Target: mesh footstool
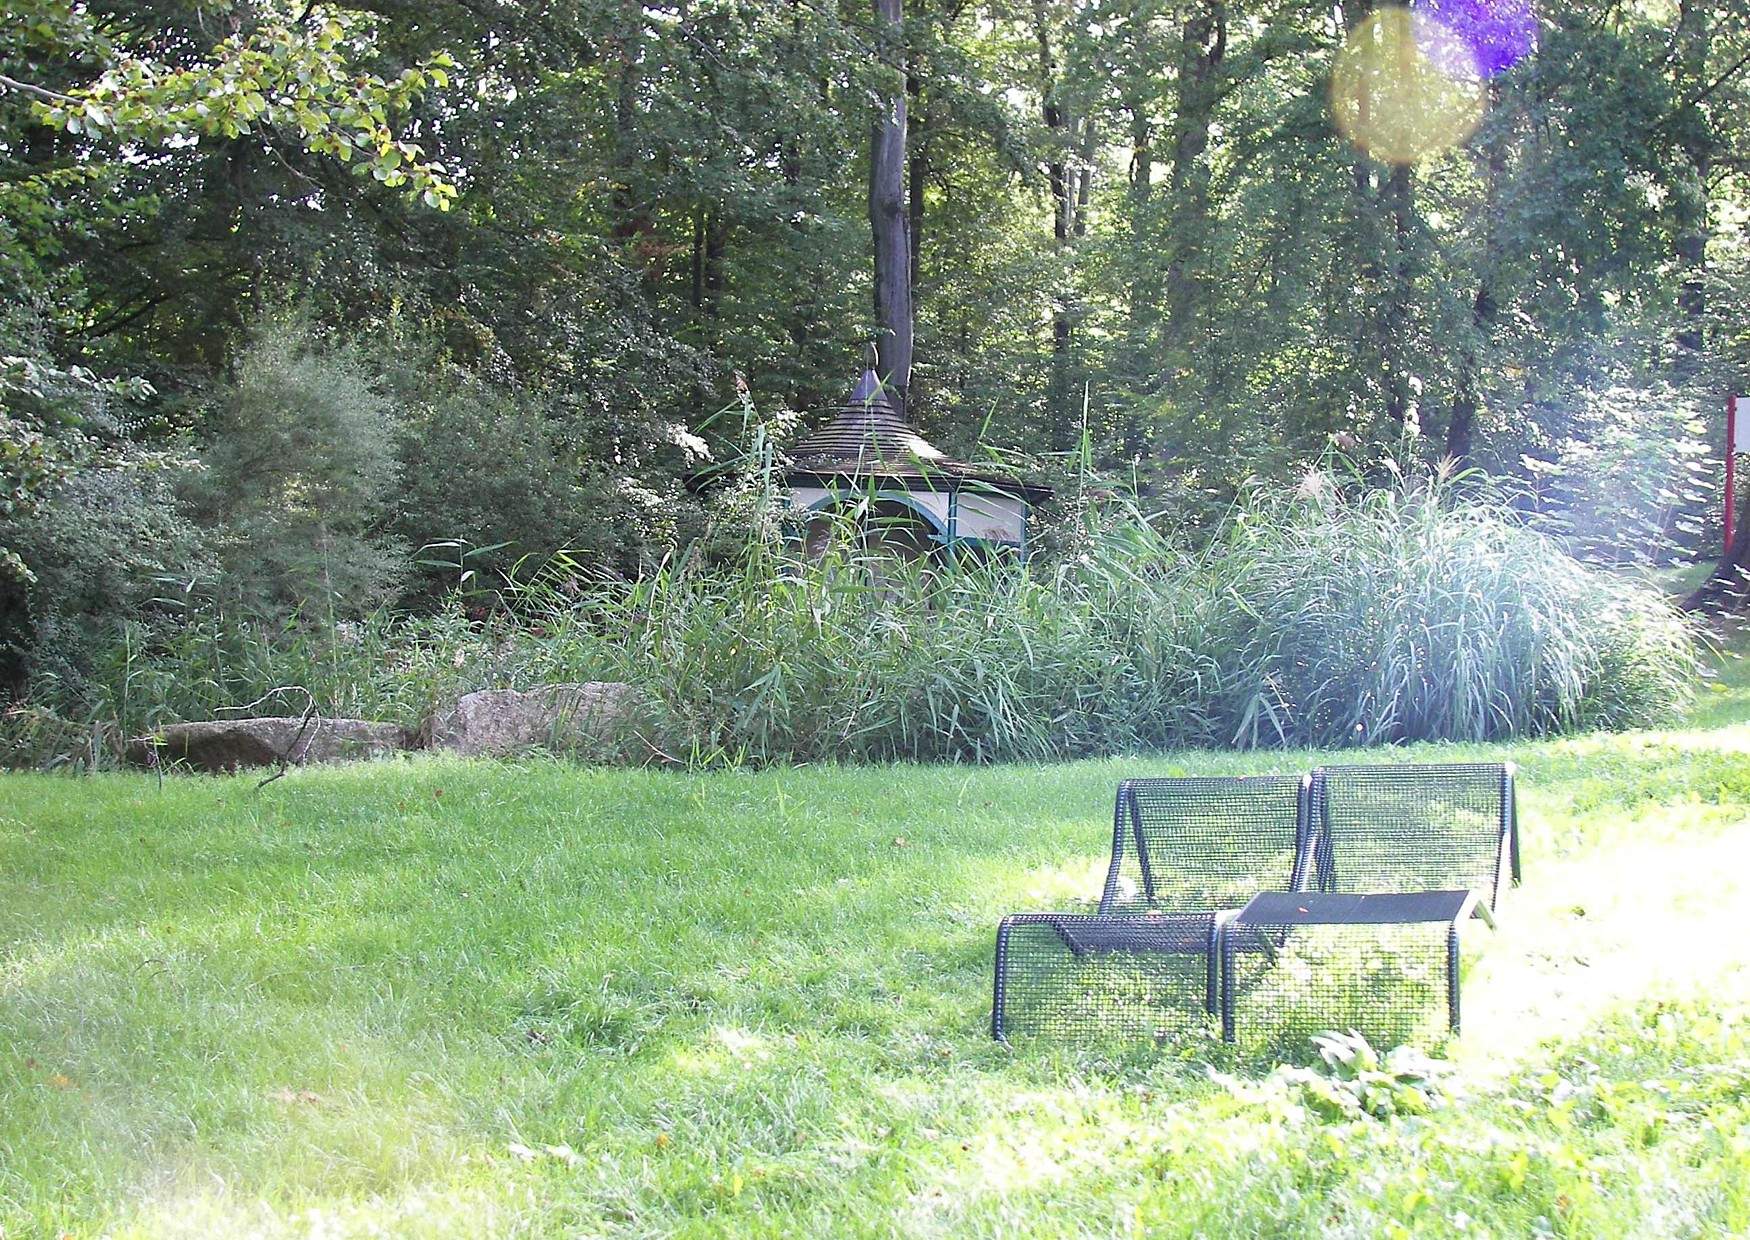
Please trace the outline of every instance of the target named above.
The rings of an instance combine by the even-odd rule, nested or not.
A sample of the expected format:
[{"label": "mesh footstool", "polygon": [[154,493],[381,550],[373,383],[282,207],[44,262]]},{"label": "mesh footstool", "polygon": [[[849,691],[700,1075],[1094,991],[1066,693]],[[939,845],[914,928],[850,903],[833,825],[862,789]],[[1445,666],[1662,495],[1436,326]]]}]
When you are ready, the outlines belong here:
[{"label": "mesh footstool", "polygon": [[997,934],[991,1029],[997,1040],[1039,1036],[1072,1041],[1156,1041],[1196,1031],[1214,1035],[1218,996],[1217,927],[1224,916],[1262,889],[1304,887],[1312,874],[1308,822],[1312,781],[1305,776],[1138,779],[1121,783],[1115,802],[1111,860],[1097,913],[1023,913],[1004,918]]},{"label": "mesh footstool", "polygon": [[1061,1041],[1160,1041],[1194,1032],[1214,1033],[1213,1011],[1216,917],[1212,913],[1124,915],[1030,913],[1006,916],[998,929],[992,1033],[999,1040],[1042,1036]]},{"label": "mesh footstool", "polygon": [[1261,1051],[1301,1047],[1320,1032],[1356,1030],[1380,1047],[1433,1041],[1459,1027],[1459,925],[1479,908],[1479,896],[1470,890],[1387,894],[1263,893],[1221,927],[1221,1012],[1223,1037]]}]

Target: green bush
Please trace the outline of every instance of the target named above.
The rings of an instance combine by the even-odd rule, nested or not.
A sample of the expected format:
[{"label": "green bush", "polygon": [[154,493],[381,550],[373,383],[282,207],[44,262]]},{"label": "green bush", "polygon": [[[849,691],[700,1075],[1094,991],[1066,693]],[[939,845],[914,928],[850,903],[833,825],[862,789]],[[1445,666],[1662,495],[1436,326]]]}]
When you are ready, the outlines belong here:
[{"label": "green bush", "polygon": [[387,531],[401,475],[396,454],[396,416],[377,375],[354,347],[321,339],[300,310],[273,313],[259,323],[214,402],[212,435],[203,455],[204,471],[188,489],[196,516],[212,528],[220,569],[215,588],[244,606],[290,610],[312,605],[347,617],[395,598],[405,569],[406,553]]},{"label": "green bush", "polygon": [[560,631],[525,624],[506,612],[475,621],[456,609],[427,616],[407,616],[381,608],[356,621],[335,622],[294,614],[276,621],[222,607],[210,599],[191,598],[174,618],[126,623],[89,679],[96,691],[78,700],[56,700],[77,717],[114,720],[127,735],[138,735],[168,721],[215,718],[246,703],[263,701],[256,713],[299,713],[303,699],[274,699],[273,691],[289,685],[309,689],[322,715],[385,720],[415,728],[438,706],[477,689],[608,678],[604,643],[572,617]]},{"label": "green bush", "polygon": [[0,710],[0,768],[51,770],[64,769],[89,769],[107,765],[114,759],[116,738],[111,727],[77,723],[42,707],[20,706]]},{"label": "green bush", "polygon": [[1721,463],[1694,394],[1679,387],[1628,384],[1568,393],[1558,400],[1564,434],[1534,446],[1520,461],[1534,483],[1535,525],[1560,539],[1564,547],[1588,562],[1612,564],[1669,564],[1688,558],[1710,523],[1716,539]]},{"label": "green bush", "polygon": [[1440,1078],[1448,1064],[1431,1058],[1415,1047],[1400,1045],[1382,1053],[1354,1030],[1319,1034],[1311,1040],[1322,1066],[1315,1068],[1283,1064],[1267,1080],[1263,1090],[1276,1088],[1297,1099],[1316,1116],[1327,1121],[1370,1119],[1387,1120],[1406,1115],[1424,1115],[1445,1105],[1448,1099]]},{"label": "green bush", "polygon": [[177,506],[172,487],[176,465],[137,453],[116,453],[114,459],[89,464],[47,492],[43,506],[29,517],[0,525],[0,541],[19,550],[33,569],[28,580],[0,579],[0,661],[8,690],[23,684],[86,717],[83,703],[94,693],[101,696],[109,685],[101,671],[93,682],[91,669],[109,659],[122,625],[157,609],[168,579],[198,574],[208,560],[203,535]]},{"label": "green bush", "polygon": [[1040,574],[1004,560],[941,572],[869,561],[851,539],[839,538],[820,563],[806,565],[759,553],[732,569],[671,567],[604,603],[601,627],[628,638],[614,649],[623,678],[644,683],[663,708],[669,752],[753,760],[890,759],[1028,759],[1222,741],[1211,708],[1223,685],[1218,608],[1200,567],[1141,525],[1101,537],[1077,560]]},{"label": "green bush", "polygon": [[647,489],[604,472],[567,439],[565,423],[551,398],[537,392],[499,386],[452,365],[434,361],[412,374],[406,361],[388,375],[402,415],[400,431],[401,485],[395,499],[395,528],[403,545],[418,549],[413,563],[425,573],[424,589],[437,595],[468,568],[483,576],[503,576],[557,548],[599,564],[639,564],[650,550],[673,542],[677,520],[691,516],[691,501],[665,504]]}]

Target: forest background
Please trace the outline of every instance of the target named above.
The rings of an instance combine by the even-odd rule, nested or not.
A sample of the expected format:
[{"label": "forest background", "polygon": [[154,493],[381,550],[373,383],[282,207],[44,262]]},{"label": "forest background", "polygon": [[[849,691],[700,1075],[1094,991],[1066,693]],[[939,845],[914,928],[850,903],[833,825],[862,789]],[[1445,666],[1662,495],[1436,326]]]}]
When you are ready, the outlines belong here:
[{"label": "forest background", "polygon": [[538,6],[476,0],[424,4],[124,3],[7,0],[0,38],[0,611],[7,693],[51,682],[66,699],[129,622],[181,625],[191,610],[345,621],[383,606],[428,611],[464,577],[487,581],[560,550],[587,575],[634,579],[709,528],[708,506],[685,480],[734,456],[751,419],[781,443],[845,393],[880,330],[872,267],[870,164],[885,108],[906,102],[901,188],[916,357],[904,391],[909,419],[952,456],[1005,463],[1042,481],[1095,476],[1136,493],[1158,526],[1195,545],[1253,484],[1289,490],[1335,449],[1366,470],[1449,459],[1489,476],[1521,514],[1583,558],[1617,566],[1717,552],[1723,396],[1750,383],[1750,15],[1744,2],[1441,0],[1416,10],[1481,35],[1480,108],[1453,142],[1378,162],[1338,129],[1331,86],[1348,32],[1391,13],[1367,0],[877,0],[562,0]]}]

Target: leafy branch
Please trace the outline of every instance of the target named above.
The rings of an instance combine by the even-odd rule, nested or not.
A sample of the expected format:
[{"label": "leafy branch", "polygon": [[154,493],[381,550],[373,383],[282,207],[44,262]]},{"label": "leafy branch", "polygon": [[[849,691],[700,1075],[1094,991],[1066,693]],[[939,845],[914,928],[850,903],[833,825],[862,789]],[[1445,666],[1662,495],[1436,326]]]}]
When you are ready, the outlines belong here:
[{"label": "leafy branch", "polygon": [[446,168],[396,131],[393,120],[408,113],[425,90],[447,87],[454,60],[441,52],[386,78],[360,69],[353,54],[361,41],[356,18],[335,12],[311,28],[300,22],[266,23],[222,40],[202,63],[181,69],[144,56],[119,54],[91,84],[66,94],[8,77],[0,77],[0,88],[31,96],[38,118],[65,132],[125,142],[163,142],[202,137],[232,138],[264,130],[291,136],[308,152],[333,158],[390,187],[402,189],[437,210],[447,210],[457,195]]}]

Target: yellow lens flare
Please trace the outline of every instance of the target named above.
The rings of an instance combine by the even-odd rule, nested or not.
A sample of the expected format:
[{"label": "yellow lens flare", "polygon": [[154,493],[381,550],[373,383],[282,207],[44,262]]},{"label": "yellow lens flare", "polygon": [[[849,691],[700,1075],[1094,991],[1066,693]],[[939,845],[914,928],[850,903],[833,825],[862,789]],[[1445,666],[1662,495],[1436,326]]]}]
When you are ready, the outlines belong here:
[{"label": "yellow lens flare", "polygon": [[1485,97],[1474,57],[1460,39],[1435,20],[1401,7],[1386,7],[1372,13],[1351,31],[1336,59],[1331,86],[1331,104],[1337,130],[1369,157],[1387,164],[1414,164],[1465,142],[1481,120]]}]

